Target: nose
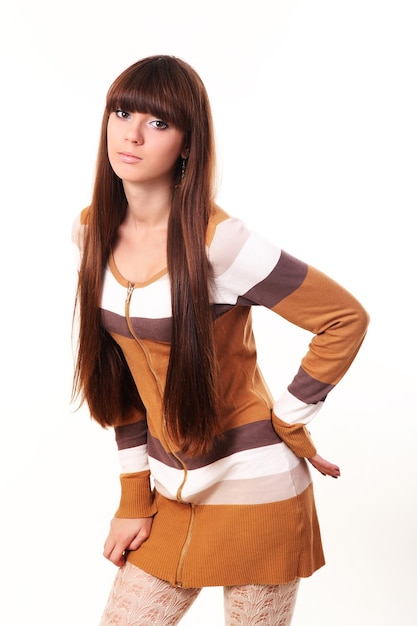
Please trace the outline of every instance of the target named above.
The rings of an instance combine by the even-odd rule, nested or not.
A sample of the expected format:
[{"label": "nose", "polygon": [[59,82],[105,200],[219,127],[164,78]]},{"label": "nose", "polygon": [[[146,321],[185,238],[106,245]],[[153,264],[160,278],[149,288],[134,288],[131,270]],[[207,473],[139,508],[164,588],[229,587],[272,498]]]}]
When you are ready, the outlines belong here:
[{"label": "nose", "polygon": [[126,140],[131,142],[135,144],[143,144],[144,139],[141,127],[140,121],[133,118],[126,126]]}]

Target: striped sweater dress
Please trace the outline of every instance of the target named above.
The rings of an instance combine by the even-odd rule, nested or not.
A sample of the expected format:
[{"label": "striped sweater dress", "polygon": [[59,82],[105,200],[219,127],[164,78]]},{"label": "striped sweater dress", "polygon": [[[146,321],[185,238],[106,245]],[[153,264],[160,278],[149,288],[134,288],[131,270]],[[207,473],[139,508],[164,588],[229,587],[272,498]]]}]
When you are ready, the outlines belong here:
[{"label": "striped sweater dress", "polygon": [[[130,417],[129,423],[114,427],[120,462],[121,499],[116,517],[134,518],[154,516],[151,535],[139,549],[128,554],[128,561],[153,575],[180,587],[222,586],[248,584],[279,584],[310,575],[324,564],[324,559],[311,477],[306,459],[317,453],[306,426],[317,415],[327,395],[347,371],[363,341],[368,323],[368,314],[354,297],[334,281],[247,228],[243,222],[216,207],[207,232],[207,254],[214,271],[215,285],[212,302],[215,340],[221,375],[219,392],[224,400],[220,436],[215,438],[211,454],[190,458],[178,452],[167,437],[163,421],[162,398],[170,350],[171,310],[169,276],[165,270],[143,284],[131,284],[120,274],[111,256],[105,272],[101,305],[103,325],[123,350],[146,411]],[[251,306],[263,306],[312,333],[313,337],[292,381],[277,399],[273,399],[259,369],[251,320]],[[81,249],[82,233],[88,221],[88,208],[76,220],[73,236],[74,242]]]}]

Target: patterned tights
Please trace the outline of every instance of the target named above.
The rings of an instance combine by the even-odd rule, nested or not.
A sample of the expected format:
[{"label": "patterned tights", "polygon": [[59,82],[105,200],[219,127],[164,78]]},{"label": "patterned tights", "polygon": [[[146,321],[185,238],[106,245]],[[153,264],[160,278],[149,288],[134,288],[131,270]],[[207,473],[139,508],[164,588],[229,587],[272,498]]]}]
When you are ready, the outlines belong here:
[{"label": "patterned tights", "polygon": [[[127,562],[117,573],[101,622],[99,626],[173,626],[178,624],[202,589],[196,588],[183,589],[174,587],[168,583],[144,572]],[[269,586],[255,585],[224,587],[225,626],[289,626],[293,615],[299,581],[299,579],[286,584]]]}]

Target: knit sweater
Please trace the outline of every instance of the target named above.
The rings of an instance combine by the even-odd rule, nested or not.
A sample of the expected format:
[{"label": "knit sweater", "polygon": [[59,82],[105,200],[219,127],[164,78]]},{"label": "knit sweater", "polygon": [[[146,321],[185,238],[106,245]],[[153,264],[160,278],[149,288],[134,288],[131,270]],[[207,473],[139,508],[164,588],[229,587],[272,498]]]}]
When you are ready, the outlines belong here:
[{"label": "knit sweater", "polygon": [[[317,415],[327,395],[347,371],[364,339],[369,315],[352,295],[322,272],[293,257],[216,206],[207,231],[207,254],[215,275],[212,299],[215,346],[221,372],[219,393],[225,402],[220,417],[222,435],[214,439],[211,453],[195,458],[179,453],[168,439],[163,421],[162,399],[170,351],[171,323],[170,277],[164,270],[145,283],[131,284],[118,270],[111,256],[104,275],[101,309],[103,326],[121,347],[136,384],[145,409],[114,429],[120,461],[121,500],[116,517],[133,518],[155,516],[150,536],[139,549],[128,553],[127,560],[146,571],[177,586],[190,587],[249,584],[279,584],[310,575],[325,563],[307,459],[317,453],[306,425]],[[274,400],[259,369],[252,325],[252,306],[264,306],[313,335],[292,381]],[[77,221],[73,237],[79,249],[89,216],[86,208]]]}]

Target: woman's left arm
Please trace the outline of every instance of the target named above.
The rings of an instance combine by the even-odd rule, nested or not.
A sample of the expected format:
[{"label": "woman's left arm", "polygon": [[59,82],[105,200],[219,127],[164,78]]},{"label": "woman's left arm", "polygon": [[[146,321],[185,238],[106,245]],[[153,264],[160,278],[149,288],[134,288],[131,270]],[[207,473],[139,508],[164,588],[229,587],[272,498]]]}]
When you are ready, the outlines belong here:
[{"label": "woman's left arm", "polygon": [[277,276],[280,272],[292,276],[293,287],[285,297],[269,308],[289,321],[311,332],[313,336],[297,373],[289,386],[274,403],[273,424],[276,431],[298,456],[302,456],[312,459],[317,453],[306,426],[319,411],[328,394],[347,372],[363,341],[368,327],[369,317],[362,305],[345,289],[332,279],[316,269],[292,257],[283,251],[276,268]]},{"label": "woman's left arm", "polygon": [[272,420],[274,428],[281,438],[298,456],[308,458],[320,472],[331,475],[337,474],[339,468],[319,457],[306,426],[317,414],[328,394],[348,370],[364,339],[369,321],[368,313],[353,295],[328,276],[282,250],[266,238],[247,228],[241,220],[222,214],[211,241],[209,258],[212,264],[216,281],[216,302],[242,306],[260,305],[268,308],[294,324],[312,333],[312,339],[302,360],[298,371],[289,385],[274,403]]}]

